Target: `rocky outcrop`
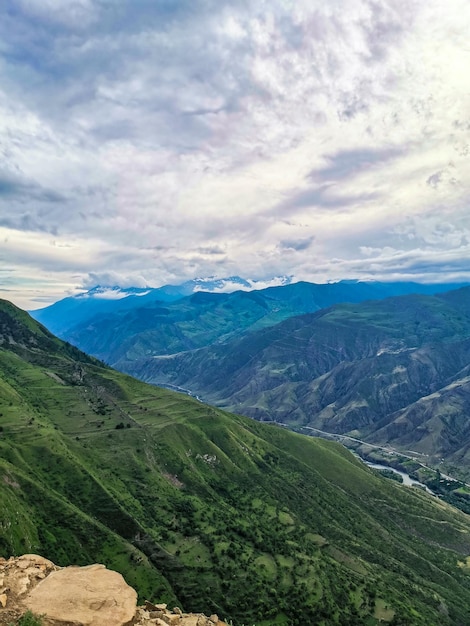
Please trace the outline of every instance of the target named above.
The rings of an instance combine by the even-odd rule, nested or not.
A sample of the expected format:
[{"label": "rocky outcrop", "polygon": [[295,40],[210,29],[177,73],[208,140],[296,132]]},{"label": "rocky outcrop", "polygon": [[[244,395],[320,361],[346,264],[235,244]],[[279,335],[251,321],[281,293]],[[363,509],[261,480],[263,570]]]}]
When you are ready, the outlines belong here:
[{"label": "rocky outcrop", "polygon": [[70,622],[82,624],[88,626],[123,626],[131,621],[135,615],[137,594],[124,580],[122,576],[116,572],[108,570],[102,565],[95,564],[87,567],[69,567],[52,572],[32,589],[25,598],[26,605],[36,614],[46,614],[53,622],[64,623]]},{"label": "rocky outcrop", "polygon": [[96,564],[85,567],[60,567],[38,555],[29,554],[7,559],[0,558],[0,626],[6,626],[14,623],[29,610],[37,615],[41,615],[43,626],[227,626],[215,615],[208,617],[201,614],[184,614],[177,606],[172,610],[168,609],[166,604],[157,604],[147,601],[144,606],[137,607],[137,592],[127,584],[121,575],[116,572],[106,569],[104,565]]}]

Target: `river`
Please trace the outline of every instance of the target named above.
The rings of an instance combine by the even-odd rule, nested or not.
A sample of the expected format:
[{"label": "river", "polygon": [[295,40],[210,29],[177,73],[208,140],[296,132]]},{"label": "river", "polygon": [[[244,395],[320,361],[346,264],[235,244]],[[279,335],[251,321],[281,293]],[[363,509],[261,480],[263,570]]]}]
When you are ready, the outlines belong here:
[{"label": "river", "polygon": [[403,484],[407,486],[413,486],[415,485],[426,490],[429,494],[435,495],[427,486],[412,478],[406,473],[385,465],[374,463],[369,462],[365,460],[360,457],[358,457],[369,467],[373,469],[393,471],[395,473],[401,476],[403,480]]}]

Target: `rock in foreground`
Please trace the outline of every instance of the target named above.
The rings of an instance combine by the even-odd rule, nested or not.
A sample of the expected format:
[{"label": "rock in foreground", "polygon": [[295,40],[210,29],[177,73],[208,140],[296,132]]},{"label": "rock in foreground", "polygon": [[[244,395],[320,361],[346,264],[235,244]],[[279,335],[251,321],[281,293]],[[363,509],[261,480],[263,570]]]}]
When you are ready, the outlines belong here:
[{"label": "rock in foreground", "polygon": [[71,566],[63,568],[40,556],[28,554],[20,557],[12,557],[8,560],[0,558],[0,626],[6,626],[17,620],[28,610],[43,617],[44,626],[144,626],[152,624],[159,626],[226,626],[215,614],[208,618],[201,614],[183,614],[177,607],[170,612],[165,605],[148,602],[144,607],[137,607],[137,592],[127,584],[121,575],[98,564],[82,567]]}]

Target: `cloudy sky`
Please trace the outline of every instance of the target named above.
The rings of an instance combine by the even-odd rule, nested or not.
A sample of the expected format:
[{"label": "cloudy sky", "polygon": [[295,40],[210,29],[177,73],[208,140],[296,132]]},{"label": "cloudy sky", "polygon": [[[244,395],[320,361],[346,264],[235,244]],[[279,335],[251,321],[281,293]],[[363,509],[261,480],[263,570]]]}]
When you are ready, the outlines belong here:
[{"label": "cloudy sky", "polygon": [[92,285],[157,286],[200,276],[241,276],[262,280],[281,275],[318,282],[347,278],[407,279],[432,281],[470,280],[470,5],[467,0],[229,0],[2,0],[0,14],[0,296],[33,309]]}]

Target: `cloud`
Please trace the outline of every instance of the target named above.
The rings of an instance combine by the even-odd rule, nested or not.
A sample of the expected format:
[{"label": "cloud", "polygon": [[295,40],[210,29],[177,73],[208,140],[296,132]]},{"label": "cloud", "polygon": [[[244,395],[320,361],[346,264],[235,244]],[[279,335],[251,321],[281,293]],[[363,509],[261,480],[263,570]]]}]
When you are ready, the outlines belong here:
[{"label": "cloud", "polygon": [[294,240],[285,240],[281,241],[279,245],[281,249],[288,250],[302,251],[306,250],[311,247],[314,240],[313,236],[302,239]]},{"label": "cloud", "polygon": [[378,167],[382,168],[388,162],[403,153],[403,149],[389,147],[381,149],[360,149],[340,150],[337,154],[325,156],[326,165],[311,171],[309,175],[309,179],[316,183],[328,183],[335,182],[352,177],[365,169],[377,168]]},{"label": "cloud", "polygon": [[[217,293],[231,293],[235,291],[244,291],[259,290],[271,287],[286,285],[292,283],[292,277],[288,276],[276,276],[266,280],[248,280],[243,283],[236,279],[221,279],[219,285],[211,287],[210,291]],[[196,286],[194,291],[198,291],[207,290],[207,286],[202,285],[201,287]]]},{"label": "cloud", "polygon": [[53,189],[46,189],[34,181],[25,180],[11,172],[0,170],[0,201],[6,198],[9,202],[13,199],[18,199],[22,201],[30,200],[48,202],[54,203],[65,202],[66,198],[58,192]]},{"label": "cloud", "polygon": [[89,272],[83,283],[83,288],[90,289],[98,285],[104,288],[105,287],[111,288],[117,286],[125,288],[128,287],[137,287],[144,288],[148,286],[145,279],[141,276],[135,275],[124,275],[117,272],[110,271],[106,272]]},{"label": "cloud", "polygon": [[157,286],[166,282],[176,283],[200,275],[242,275],[259,279],[288,274],[312,280],[349,277],[373,273],[388,276],[389,258],[380,253],[367,257],[361,250],[400,250],[429,257],[429,275],[437,275],[431,259],[441,259],[444,269],[447,250],[464,260],[468,235],[468,191],[470,180],[469,53],[465,26],[470,10],[463,0],[444,6],[440,0],[343,0],[327,4],[314,0],[262,4],[208,0],[153,2],[146,0],[12,0],[0,8],[0,226],[8,243],[0,249],[0,256],[11,268],[10,281],[17,281],[16,297],[23,299],[24,275],[36,281],[38,298],[90,284],[91,275],[115,275],[120,281]]}]

